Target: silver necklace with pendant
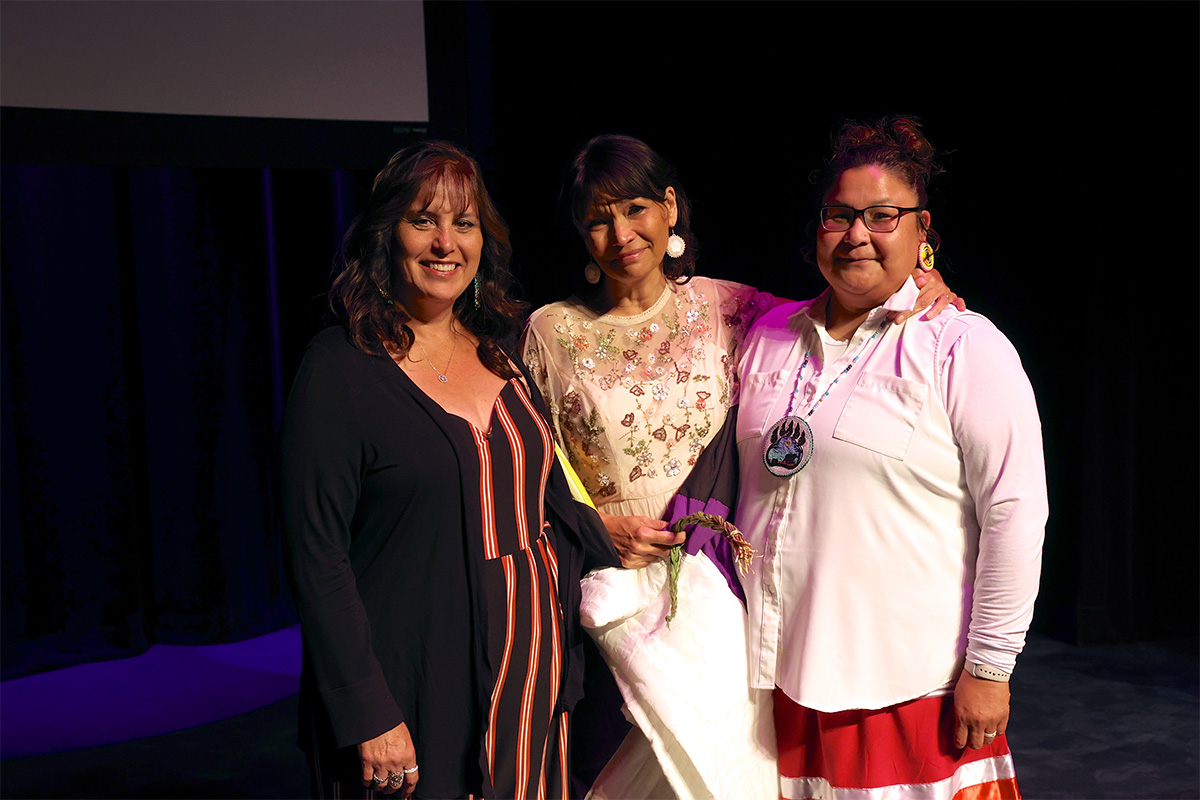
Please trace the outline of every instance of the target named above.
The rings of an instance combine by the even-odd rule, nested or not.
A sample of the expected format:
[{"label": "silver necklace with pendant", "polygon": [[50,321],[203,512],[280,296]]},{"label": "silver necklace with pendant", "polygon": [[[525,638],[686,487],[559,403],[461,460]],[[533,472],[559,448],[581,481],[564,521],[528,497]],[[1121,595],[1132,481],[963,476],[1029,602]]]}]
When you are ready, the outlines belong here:
[{"label": "silver necklace with pendant", "polygon": [[868,345],[886,329],[889,323],[885,320],[849,363],[834,380],[803,417],[793,415],[792,411],[798,392],[803,371],[810,361],[811,350],[807,350],[797,373],[785,415],[770,428],[763,440],[763,463],[768,472],[777,477],[786,478],[795,474],[805,467],[812,457],[815,443],[810,425],[807,421],[840,380],[853,368]]},{"label": "silver necklace with pendant", "polygon": [[[414,336],[413,340],[420,348],[425,356],[427,362],[437,375],[440,382],[447,383],[448,379],[447,375],[438,370],[433,364],[422,344]],[[453,358],[454,352],[457,342],[457,334],[452,331],[453,339],[451,353],[447,363],[447,372],[448,372]]]}]

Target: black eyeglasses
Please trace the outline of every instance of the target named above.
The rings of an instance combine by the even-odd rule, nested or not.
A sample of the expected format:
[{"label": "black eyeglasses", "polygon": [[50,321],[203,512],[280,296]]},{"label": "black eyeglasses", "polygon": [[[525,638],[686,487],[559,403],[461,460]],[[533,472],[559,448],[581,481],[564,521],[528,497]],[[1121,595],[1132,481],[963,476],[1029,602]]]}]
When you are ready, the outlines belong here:
[{"label": "black eyeglasses", "polygon": [[922,210],[920,206],[906,208],[883,205],[873,206],[862,209],[841,205],[825,205],[820,210],[821,228],[829,232],[844,232],[849,230],[857,217],[861,217],[868,230],[873,232],[884,233],[896,230],[901,216],[905,213]]}]

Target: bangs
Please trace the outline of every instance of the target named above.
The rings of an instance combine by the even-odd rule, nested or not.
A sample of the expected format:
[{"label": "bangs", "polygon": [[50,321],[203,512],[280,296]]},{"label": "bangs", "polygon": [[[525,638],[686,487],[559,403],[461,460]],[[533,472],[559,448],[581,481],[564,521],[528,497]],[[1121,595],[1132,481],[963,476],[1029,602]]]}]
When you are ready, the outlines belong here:
[{"label": "bangs", "polygon": [[421,209],[429,209],[445,200],[456,214],[463,214],[473,207],[479,214],[479,205],[476,201],[473,170],[464,169],[464,165],[446,161],[436,165],[420,183],[420,188],[411,205]]},{"label": "bangs", "polygon": [[571,216],[576,227],[580,227],[592,209],[610,202],[642,197],[662,203],[665,199],[665,187],[657,187],[643,168],[634,163],[614,158],[602,166],[598,165],[585,171],[575,182],[571,195]]}]

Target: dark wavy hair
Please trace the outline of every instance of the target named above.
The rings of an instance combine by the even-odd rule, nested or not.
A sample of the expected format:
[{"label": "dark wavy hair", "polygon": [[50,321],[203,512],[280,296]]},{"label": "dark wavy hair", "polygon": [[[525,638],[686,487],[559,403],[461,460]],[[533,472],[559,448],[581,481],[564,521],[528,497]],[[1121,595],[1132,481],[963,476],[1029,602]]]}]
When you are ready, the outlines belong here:
[{"label": "dark wavy hair", "polygon": [[699,244],[691,229],[691,206],[672,165],[642,141],[631,136],[609,134],[593,137],[579,152],[568,166],[560,195],[560,210],[581,233],[586,215],[602,196],[619,200],[643,197],[665,203],[667,187],[673,187],[676,196],[677,216],[674,232],[685,240],[686,250],[679,259],[664,255],[663,270],[667,278],[680,283],[688,282],[695,275],[695,262]]},{"label": "dark wavy hair", "polygon": [[527,307],[508,294],[513,282],[510,266],[512,251],[508,229],[487,192],[478,163],[457,146],[443,141],[425,141],[399,150],[375,177],[372,190],[361,213],[352,222],[344,238],[339,263],[329,293],[330,307],[343,319],[353,344],[364,352],[385,355],[390,341],[404,356],[413,345],[414,335],[406,323],[410,317],[391,301],[393,269],[399,255],[398,224],[412,206],[424,207],[441,186],[452,203],[464,210],[473,203],[482,225],[484,241],[478,276],[480,283],[480,307],[475,308],[473,285],[454,302],[454,313],[460,323],[480,340],[480,358],[490,370],[505,378],[514,376],[505,350],[513,348]]},{"label": "dark wavy hair", "polygon": [[[911,187],[917,195],[919,206],[924,209],[928,203],[928,185],[932,179],[943,171],[939,163],[936,150],[922,132],[920,121],[915,117],[892,114],[884,117],[873,123],[862,123],[850,120],[844,120],[832,141],[832,151],[821,172],[818,185],[822,199],[845,171],[862,166],[877,165],[887,169]],[[918,223],[922,227],[936,252],[940,237],[918,217]]]}]

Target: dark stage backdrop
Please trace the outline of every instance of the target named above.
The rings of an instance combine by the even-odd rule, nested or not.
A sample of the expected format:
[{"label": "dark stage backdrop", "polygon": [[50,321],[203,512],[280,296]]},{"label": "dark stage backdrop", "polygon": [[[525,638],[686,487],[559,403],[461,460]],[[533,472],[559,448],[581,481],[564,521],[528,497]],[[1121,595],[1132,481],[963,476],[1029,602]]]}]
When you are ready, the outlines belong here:
[{"label": "dark stage backdrop", "polygon": [[[639,134],[674,161],[695,205],[701,273],[746,282],[795,298],[820,291],[819,277],[799,254],[812,207],[807,179],[839,118],[902,111],[921,116],[934,143],[952,152],[931,208],[944,244],[940,267],[949,284],[1013,338],[1038,393],[1046,441],[1052,508],[1037,626],[1063,638],[1093,643],[1197,633],[1196,213],[1197,138],[1196,4],[664,4],[427,3],[431,133],[472,145],[512,230],[525,297],[536,306],[579,288],[584,251],[552,216],[560,171],[574,149],[598,131]],[[347,123],[235,121],[139,115],[33,114],[6,108],[3,176],[2,421],[3,677],[141,651],[151,643],[209,643],[256,635],[294,621],[282,570],[274,497],[274,437],[287,388],[306,340],[323,325],[323,295],[340,235],[387,152],[425,131]]]}]

